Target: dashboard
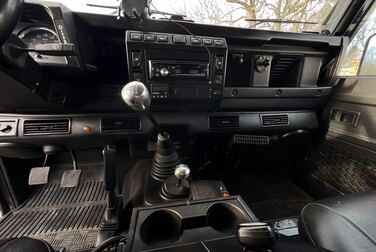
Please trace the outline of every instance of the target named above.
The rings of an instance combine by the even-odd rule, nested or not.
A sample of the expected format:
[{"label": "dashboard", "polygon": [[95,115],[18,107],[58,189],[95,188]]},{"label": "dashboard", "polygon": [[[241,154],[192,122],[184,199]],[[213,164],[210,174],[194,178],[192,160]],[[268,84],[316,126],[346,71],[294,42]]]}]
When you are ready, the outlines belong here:
[{"label": "dashboard", "polygon": [[[16,139],[43,139],[50,136],[66,137],[79,136],[127,137],[152,134],[152,127],[143,116],[130,111],[120,99],[120,91],[124,84],[130,81],[142,81],[148,87],[152,97],[152,110],[165,127],[183,126],[193,134],[202,134],[244,132],[282,133],[297,130],[316,130],[326,123],[321,117],[326,103],[331,93],[335,72],[347,45],[346,38],[304,33],[289,33],[204,25],[187,22],[182,23],[189,32],[172,22],[165,20],[146,19],[141,23],[133,22],[106,15],[73,12],[61,4],[29,1],[25,6],[24,13],[14,33],[29,48],[42,44],[73,44],[75,49],[75,56],[49,56],[33,52],[28,54],[33,60],[27,79],[12,69],[0,65],[0,88],[9,90],[0,103],[0,126],[7,129],[0,136]],[[25,133],[25,121],[35,121],[36,135]],[[55,131],[63,127],[63,132]],[[47,127],[50,123],[55,126]]]}]

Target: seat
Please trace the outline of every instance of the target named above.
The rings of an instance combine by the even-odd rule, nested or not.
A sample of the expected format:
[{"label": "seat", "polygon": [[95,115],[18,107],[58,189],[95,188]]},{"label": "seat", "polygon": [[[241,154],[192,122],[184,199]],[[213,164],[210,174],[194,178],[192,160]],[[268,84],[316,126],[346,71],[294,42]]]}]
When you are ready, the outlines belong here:
[{"label": "seat", "polygon": [[355,251],[360,252],[376,251],[376,191],[366,192],[334,197],[307,204],[302,210],[299,221],[299,232],[303,238],[308,240],[317,246],[322,247],[331,251],[351,252]]},{"label": "seat", "polygon": [[44,241],[40,240],[33,239],[28,237],[22,237],[20,238],[14,238],[2,240],[0,242],[0,252],[26,252],[24,251],[33,252],[54,252],[54,250],[51,245]]}]

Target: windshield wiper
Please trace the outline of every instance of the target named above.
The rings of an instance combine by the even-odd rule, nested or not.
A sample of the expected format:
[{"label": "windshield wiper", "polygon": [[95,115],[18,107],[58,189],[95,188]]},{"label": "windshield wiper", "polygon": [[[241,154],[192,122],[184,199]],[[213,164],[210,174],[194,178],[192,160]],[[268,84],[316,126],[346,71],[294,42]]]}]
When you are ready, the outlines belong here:
[{"label": "windshield wiper", "polygon": [[244,19],[245,21],[261,23],[269,23],[267,22],[275,23],[284,23],[301,24],[313,24],[317,25],[318,24],[317,22],[303,21],[296,20],[282,19]]}]

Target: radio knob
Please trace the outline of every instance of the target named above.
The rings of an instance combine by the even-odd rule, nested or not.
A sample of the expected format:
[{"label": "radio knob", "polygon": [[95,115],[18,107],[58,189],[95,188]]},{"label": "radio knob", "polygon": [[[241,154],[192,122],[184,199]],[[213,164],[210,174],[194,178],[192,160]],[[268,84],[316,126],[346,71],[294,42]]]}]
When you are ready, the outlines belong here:
[{"label": "radio knob", "polygon": [[162,77],[165,77],[169,75],[169,70],[166,68],[162,68],[161,70],[160,68],[160,73]]}]

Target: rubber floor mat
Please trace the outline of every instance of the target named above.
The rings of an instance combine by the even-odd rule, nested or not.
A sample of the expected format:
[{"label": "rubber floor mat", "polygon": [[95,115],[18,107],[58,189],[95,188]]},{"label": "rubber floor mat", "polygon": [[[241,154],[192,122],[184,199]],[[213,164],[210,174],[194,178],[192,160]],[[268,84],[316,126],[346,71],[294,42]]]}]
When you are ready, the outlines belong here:
[{"label": "rubber floor mat", "polygon": [[307,159],[309,172],[320,180],[330,185],[343,194],[361,192],[376,189],[376,162],[374,161],[347,151],[340,149],[335,145],[327,141],[314,146],[309,153]]},{"label": "rubber floor mat", "polygon": [[97,237],[100,224],[106,208],[106,194],[103,182],[91,181],[81,182],[76,188],[60,188],[60,184],[48,184],[41,187],[36,191],[23,206],[5,216],[0,223],[0,239],[26,236],[44,240],[48,242],[57,250],[64,247],[69,251],[77,251],[86,250],[94,247]]},{"label": "rubber floor mat", "polygon": [[244,175],[224,182],[232,194],[240,194],[253,212],[260,221],[266,221],[278,219],[294,217],[299,215],[301,210],[305,205],[313,200],[310,196],[287,179],[278,177],[270,177],[266,175],[242,174]]}]

